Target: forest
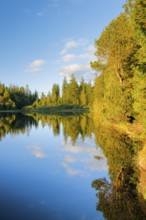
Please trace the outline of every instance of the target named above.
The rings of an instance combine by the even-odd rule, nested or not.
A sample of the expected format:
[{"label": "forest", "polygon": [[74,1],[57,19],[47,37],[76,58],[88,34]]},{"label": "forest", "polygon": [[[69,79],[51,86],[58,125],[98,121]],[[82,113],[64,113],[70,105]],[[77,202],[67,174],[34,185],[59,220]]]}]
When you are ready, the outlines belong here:
[{"label": "forest", "polygon": [[62,105],[67,108],[70,106],[80,106],[83,108],[88,108],[93,115],[94,119],[103,124],[110,123],[118,124],[136,125],[135,129],[141,129],[146,128],[146,0],[127,0],[126,4],[123,6],[124,11],[117,17],[104,29],[99,38],[95,40],[96,53],[97,61],[91,61],[91,66],[97,73],[94,84],[87,82],[83,79],[78,83],[73,73],[69,82],[64,78],[61,89],[58,84],[53,84],[51,92],[46,95],[43,92],[40,97],[36,90],[33,94],[27,85],[25,88],[14,85],[7,87],[2,83],[0,83],[0,110],[30,109],[38,109],[42,107],[53,106],[57,106]]},{"label": "forest", "polygon": [[51,92],[49,91],[47,95],[46,96],[43,92],[39,98],[38,93],[36,90],[33,94],[28,86],[24,87],[15,86],[11,85],[7,88],[4,84],[0,83],[0,110],[16,110],[25,108],[29,107],[31,109],[35,108],[36,109],[43,107],[52,106],[57,106],[62,105],[66,107],[67,108],[72,106],[78,106],[91,107],[93,102],[93,87],[90,82],[85,82],[83,78],[82,79],[80,83],[78,83],[73,74],[72,74],[71,78],[69,82],[67,81],[66,76],[63,81],[62,88],[60,88],[59,84],[53,84]]},{"label": "forest", "polygon": [[146,0],[128,0],[124,6],[124,12],[122,13],[109,24],[103,31],[99,39],[95,41],[97,61],[91,62],[92,68],[100,72],[100,74],[95,80],[93,110],[95,118],[102,123],[111,122],[111,123],[136,124],[145,128],[146,128]]}]

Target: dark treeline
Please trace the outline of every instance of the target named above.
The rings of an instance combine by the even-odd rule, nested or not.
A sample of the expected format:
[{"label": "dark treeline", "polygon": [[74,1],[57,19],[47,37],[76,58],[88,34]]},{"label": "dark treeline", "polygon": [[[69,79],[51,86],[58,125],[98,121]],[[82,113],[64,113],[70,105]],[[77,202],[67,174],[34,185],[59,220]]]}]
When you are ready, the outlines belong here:
[{"label": "dark treeline", "polygon": [[80,83],[78,83],[74,76],[75,75],[72,75],[70,81],[68,82],[66,78],[64,78],[62,88],[57,84],[53,84],[52,91],[50,92],[46,95],[42,92],[41,97],[38,97],[38,93],[36,90],[33,94],[27,85],[26,87],[12,86],[6,87],[4,84],[0,83],[0,110],[4,110],[21,109],[28,106],[33,108],[46,107],[50,105],[64,104],[69,105],[81,105],[87,107],[91,107],[91,106],[93,102],[93,86],[88,81],[88,83],[83,80],[85,79],[82,79]]},{"label": "dark treeline", "polygon": [[146,0],[128,0],[124,7],[125,10],[106,27],[99,38],[95,41],[97,61],[91,63],[92,68],[100,72],[100,74],[95,81],[93,110],[97,119],[101,121],[101,123],[107,122],[120,123],[118,122],[131,123],[135,122],[140,125],[146,126]]},{"label": "dark treeline", "polygon": [[38,93],[35,91],[33,94],[31,91],[28,86],[27,84],[25,88],[24,87],[20,87],[15,85],[11,85],[8,87],[7,88],[4,84],[0,83],[0,110],[7,110],[20,109],[24,107],[25,106],[32,105],[34,101],[38,98]]}]

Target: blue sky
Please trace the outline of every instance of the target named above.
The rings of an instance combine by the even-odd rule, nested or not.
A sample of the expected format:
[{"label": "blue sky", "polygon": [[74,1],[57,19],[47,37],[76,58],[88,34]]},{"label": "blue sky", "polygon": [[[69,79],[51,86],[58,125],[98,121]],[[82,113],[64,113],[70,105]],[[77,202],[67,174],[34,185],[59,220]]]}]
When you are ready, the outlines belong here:
[{"label": "blue sky", "polygon": [[20,86],[25,86],[27,83],[33,92],[36,88],[39,92],[43,92],[47,93],[52,87],[53,83],[57,83],[61,84],[65,75],[69,79],[72,72],[79,80],[82,76],[87,80],[91,79],[95,76],[95,72],[89,68],[89,61],[94,60],[94,42],[96,38],[98,38],[103,30],[109,23],[113,19],[123,11],[122,6],[125,2],[124,0],[0,0],[0,77],[0,81],[4,83],[8,86],[10,84],[16,84]]}]

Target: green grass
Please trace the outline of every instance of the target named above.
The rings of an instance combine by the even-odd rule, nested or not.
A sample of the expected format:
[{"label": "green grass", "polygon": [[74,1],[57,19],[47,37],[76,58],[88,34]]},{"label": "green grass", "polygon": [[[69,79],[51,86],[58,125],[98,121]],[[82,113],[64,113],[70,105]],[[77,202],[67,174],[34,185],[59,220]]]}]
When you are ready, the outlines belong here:
[{"label": "green grass", "polygon": [[55,104],[57,105],[53,105],[45,106],[37,107],[37,108],[33,106],[27,106],[21,109],[11,110],[0,110],[1,113],[33,113],[50,114],[62,114],[69,113],[76,114],[85,113],[89,112],[89,109],[84,107],[85,106],[77,105],[61,104]]},{"label": "green grass", "polygon": [[56,105],[54,106],[47,106],[46,108],[46,106],[38,108],[34,108],[30,107],[28,108],[22,109],[22,113],[26,114],[29,113],[37,113],[41,114],[58,115],[64,116],[75,115],[79,115],[84,113],[88,113],[90,111],[86,108],[84,108],[80,106],[66,105]]}]

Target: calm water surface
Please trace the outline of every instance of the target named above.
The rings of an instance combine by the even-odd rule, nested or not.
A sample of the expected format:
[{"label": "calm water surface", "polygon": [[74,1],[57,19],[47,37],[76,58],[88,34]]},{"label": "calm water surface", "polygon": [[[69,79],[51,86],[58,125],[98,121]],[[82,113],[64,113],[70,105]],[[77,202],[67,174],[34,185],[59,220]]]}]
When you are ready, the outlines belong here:
[{"label": "calm water surface", "polygon": [[[13,115],[1,114],[0,117],[0,220],[101,220],[105,219],[110,220],[146,220],[146,174],[145,163],[143,155],[146,149],[143,146],[143,142],[138,139],[133,140],[125,134],[117,131],[110,127],[106,128],[99,125],[97,120],[93,121],[88,115],[68,116],[54,116],[34,114],[35,115]],[[140,152],[141,157],[138,156]]]},{"label": "calm water surface", "polygon": [[41,119],[37,115],[33,116],[25,116],[17,115],[5,116],[0,118],[0,219],[5,220],[9,219],[16,220],[30,219],[41,220],[92,220],[96,219],[100,220],[104,219],[102,212],[96,210],[96,205],[98,201],[95,190],[92,186],[92,181],[96,179],[103,178],[109,179],[108,172],[107,162],[100,147],[95,144],[95,137],[93,133],[92,123],[86,118],[77,116],[71,117],[63,117],[47,116]]}]

